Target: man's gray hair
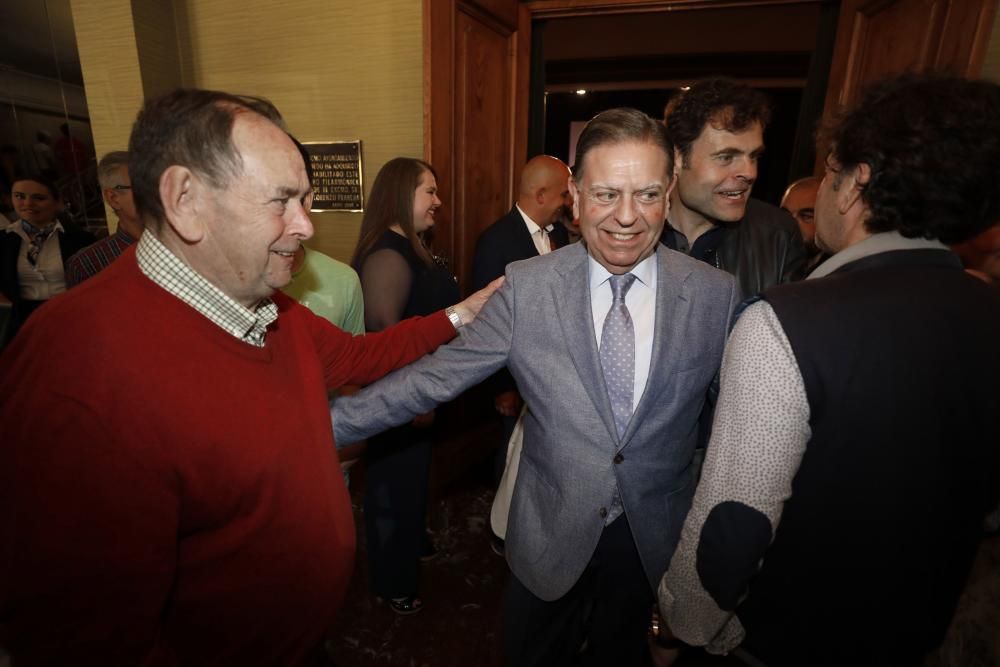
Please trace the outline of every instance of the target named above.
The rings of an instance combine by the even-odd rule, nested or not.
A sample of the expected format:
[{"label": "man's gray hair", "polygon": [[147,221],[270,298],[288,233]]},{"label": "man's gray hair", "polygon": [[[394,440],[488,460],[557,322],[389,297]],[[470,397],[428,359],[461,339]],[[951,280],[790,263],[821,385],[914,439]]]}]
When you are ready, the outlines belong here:
[{"label": "man's gray hair", "polygon": [[126,151],[113,151],[104,155],[100,160],[98,166],[98,180],[101,188],[105,189],[113,187],[116,185],[123,185],[118,180],[118,171],[123,168],[127,169],[129,165],[129,153]]}]

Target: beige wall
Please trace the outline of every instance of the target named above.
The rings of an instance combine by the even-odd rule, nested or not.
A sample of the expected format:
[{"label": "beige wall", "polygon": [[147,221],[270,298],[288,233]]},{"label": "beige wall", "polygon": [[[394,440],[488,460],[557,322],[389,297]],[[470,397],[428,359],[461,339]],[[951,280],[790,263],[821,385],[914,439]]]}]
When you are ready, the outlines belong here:
[{"label": "beige wall", "polygon": [[[143,98],[142,83],[134,32],[130,0],[106,0],[100,3],[84,0],[72,0],[71,5],[79,55],[84,81],[95,152],[98,157],[110,151],[127,149],[131,126]],[[110,209],[106,208],[107,219],[112,232],[118,222]]]},{"label": "beige wall", "polygon": [[[362,139],[365,185],[368,190],[380,166],[396,155],[423,155],[422,93],[422,9],[418,0],[381,0],[372,3],[349,0],[287,0],[279,4],[262,0],[175,0],[178,36],[186,84],[268,97],[279,107],[291,131],[302,141]],[[316,234],[311,246],[347,262],[356,241],[361,219],[361,213],[313,213]]]},{"label": "beige wall", "polygon": [[[154,0],[71,0],[97,152],[123,148],[144,93],[153,94],[178,84],[265,96],[273,101],[284,115],[291,131],[302,141],[362,139],[366,195],[380,166],[396,155],[423,155],[422,10],[418,0],[383,0],[359,3],[352,0],[287,0],[279,4],[262,0],[175,0],[171,3]],[[361,219],[361,213],[313,213],[316,235],[309,245],[346,262],[356,241]]]}]

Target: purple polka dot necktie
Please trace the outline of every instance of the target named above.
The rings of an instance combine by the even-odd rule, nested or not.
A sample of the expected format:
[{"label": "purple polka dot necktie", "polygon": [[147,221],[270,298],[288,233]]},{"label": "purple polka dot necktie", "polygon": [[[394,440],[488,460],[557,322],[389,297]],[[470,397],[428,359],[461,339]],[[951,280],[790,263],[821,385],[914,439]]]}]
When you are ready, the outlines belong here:
[{"label": "purple polka dot necktie", "polygon": [[635,353],[635,339],[633,323],[624,298],[637,277],[629,273],[622,275],[612,275],[609,280],[613,295],[613,302],[604,322],[599,353],[604,376],[619,437],[623,435],[632,414],[633,405]]}]

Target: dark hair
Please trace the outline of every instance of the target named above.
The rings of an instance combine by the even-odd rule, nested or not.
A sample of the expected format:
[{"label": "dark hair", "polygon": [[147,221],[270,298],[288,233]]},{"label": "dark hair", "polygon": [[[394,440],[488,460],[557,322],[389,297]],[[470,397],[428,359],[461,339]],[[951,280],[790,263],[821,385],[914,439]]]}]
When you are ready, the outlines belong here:
[{"label": "dark hair", "polygon": [[869,232],[899,231],[903,236],[937,239],[947,244],[964,241],[1000,220],[1000,85],[935,74],[906,74],[887,78],[869,88],[858,105],[842,114],[821,133],[821,140],[843,173],[865,163],[872,173],[860,196],[871,212],[864,225]]},{"label": "dark hair", "polygon": [[133,126],[129,142],[129,152],[132,157],[130,172],[134,201],[139,214],[155,223],[163,222],[165,214],[159,195],[159,181],[166,168],[175,165],[185,166],[203,177],[215,188],[225,188],[232,178],[242,173],[242,160],[232,141],[232,128],[236,113],[247,112],[259,114],[279,126],[283,126],[280,114],[270,102],[261,98],[235,95],[217,91],[193,89],[179,89],[146,101]]},{"label": "dark hair", "polygon": [[428,172],[437,177],[435,170],[429,163],[415,158],[397,157],[386,163],[377,174],[368,200],[369,204],[363,216],[358,242],[350,264],[360,273],[363,261],[385,231],[395,224],[399,225],[411,243],[416,254],[428,267],[433,264],[432,256],[415,231],[413,220],[415,192],[424,173]]},{"label": "dark hair", "polygon": [[673,148],[662,124],[637,109],[621,107],[601,112],[589,121],[581,133],[577,143],[573,176],[576,183],[582,182],[586,154],[598,146],[611,143],[638,142],[649,142],[663,149],[667,157],[668,177],[673,178]]},{"label": "dark hair", "polygon": [[53,180],[45,176],[38,174],[19,174],[14,177],[11,184],[11,187],[18,182],[23,181],[31,181],[43,186],[48,190],[53,199],[59,201],[61,198],[60,191]]},{"label": "dark hair", "polygon": [[764,93],[728,78],[710,78],[695,82],[687,89],[681,89],[668,103],[664,112],[664,123],[671,141],[681,153],[683,165],[687,168],[692,146],[708,123],[730,132],[741,132],[758,122],[764,130],[772,118],[770,104]]}]

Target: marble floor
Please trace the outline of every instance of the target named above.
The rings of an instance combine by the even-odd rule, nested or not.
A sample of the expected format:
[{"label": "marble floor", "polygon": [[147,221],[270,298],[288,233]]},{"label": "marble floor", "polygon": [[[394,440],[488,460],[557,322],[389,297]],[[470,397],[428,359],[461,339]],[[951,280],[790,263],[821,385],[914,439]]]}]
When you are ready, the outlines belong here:
[{"label": "marble floor", "polygon": [[[429,520],[440,556],[421,565],[421,596],[425,605],[420,614],[399,616],[383,604],[378,604],[368,591],[366,551],[363,527],[358,532],[359,548],[355,572],[338,624],[329,635],[328,652],[336,667],[356,667],[398,665],[407,667],[500,666],[499,649],[500,601],[508,573],[505,561],[491,550],[488,521],[493,492],[486,481],[490,476],[473,474],[448,488],[437,502],[432,503]],[[363,526],[358,493],[353,493],[356,526]]]}]

